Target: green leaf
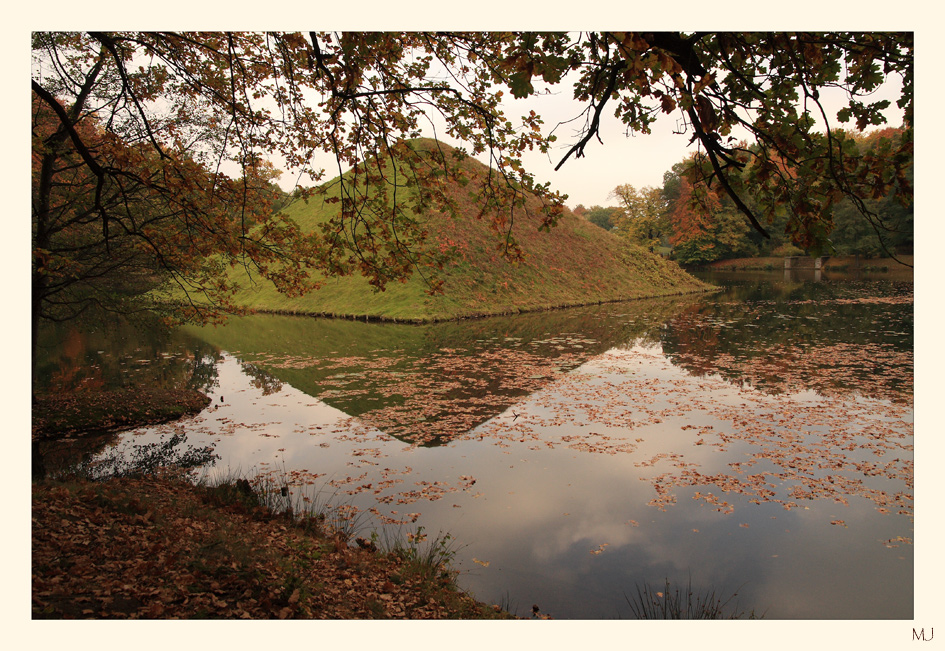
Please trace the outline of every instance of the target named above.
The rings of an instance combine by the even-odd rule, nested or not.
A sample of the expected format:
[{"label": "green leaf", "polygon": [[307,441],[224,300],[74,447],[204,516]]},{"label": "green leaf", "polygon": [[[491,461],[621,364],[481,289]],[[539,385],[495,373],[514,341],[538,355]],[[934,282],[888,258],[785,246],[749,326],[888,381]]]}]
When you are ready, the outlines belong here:
[{"label": "green leaf", "polygon": [[510,89],[514,97],[519,98],[527,97],[534,94],[534,88],[531,82],[531,74],[525,71],[517,71],[510,76],[509,83]]}]

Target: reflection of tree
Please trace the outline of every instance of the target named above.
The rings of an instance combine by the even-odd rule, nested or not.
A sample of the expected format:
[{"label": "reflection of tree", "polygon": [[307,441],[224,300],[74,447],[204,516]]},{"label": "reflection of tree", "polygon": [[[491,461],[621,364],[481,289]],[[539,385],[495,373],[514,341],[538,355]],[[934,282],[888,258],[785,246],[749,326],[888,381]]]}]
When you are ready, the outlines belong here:
[{"label": "reflection of tree", "polygon": [[81,364],[87,349],[86,336],[75,327],[70,327],[67,332],[63,341],[58,359],[50,365],[49,387],[52,392],[62,392],[72,390],[93,390],[100,389],[104,386],[104,382],[101,367],[97,365],[89,366]]},{"label": "reflection of tree", "polygon": [[746,383],[769,393],[813,389],[823,394],[857,392],[876,397],[902,399],[903,393],[912,394],[912,349],[913,313],[911,299],[911,284],[876,283],[812,284],[789,284],[773,295],[747,283],[712,304],[691,306],[673,319],[661,338],[664,353],[674,363],[697,375],[718,374],[733,382]]},{"label": "reflection of tree", "polygon": [[255,364],[247,363],[242,363],[242,372],[252,378],[251,382],[253,386],[261,390],[264,396],[281,391],[283,385],[282,381],[265,371]]},{"label": "reflection of tree", "polygon": [[80,391],[106,391],[138,386],[168,389],[194,388],[200,390],[213,386],[216,373],[215,366],[220,356],[219,351],[206,343],[164,326],[156,316],[138,315],[132,318],[90,314],[86,318],[62,324],[50,323],[40,328],[35,373],[33,379],[34,391],[38,393],[64,394]]},{"label": "reflection of tree", "polygon": [[32,475],[34,479],[41,479],[51,475],[54,476],[74,466],[88,463],[109,446],[115,446],[118,439],[118,433],[112,433],[71,437],[60,440],[50,441],[33,440],[31,448],[32,466]]},{"label": "reflection of tree", "polygon": [[190,361],[192,370],[188,387],[204,393],[208,393],[219,384],[218,373],[218,364],[222,358],[221,352],[204,342],[197,340],[194,344],[192,357]]}]

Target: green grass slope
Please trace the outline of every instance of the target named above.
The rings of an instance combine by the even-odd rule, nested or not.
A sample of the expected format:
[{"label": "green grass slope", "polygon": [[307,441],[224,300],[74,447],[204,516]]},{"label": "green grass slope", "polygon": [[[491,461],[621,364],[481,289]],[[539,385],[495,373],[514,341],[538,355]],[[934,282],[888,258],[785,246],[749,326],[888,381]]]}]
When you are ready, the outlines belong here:
[{"label": "green grass slope", "polygon": [[[322,287],[301,297],[291,298],[280,294],[266,280],[240,278],[240,284],[247,287],[235,296],[238,304],[258,311],[406,321],[436,321],[478,316],[505,314],[615,301],[705,291],[711,288],[659,256],[628,244],[603,229],[566,211],[558,224],[549,231],[540,231],[539,202],[530,197],[528,214],[521,212],[515,216],[514,234],[527,255],[524,262],[512,265],[497,248],[501,241],[485,218],[477,219],[476,196],[469,196],[477,176],[486,175],[487,167],[468,157],[461,165],[474,182],[449,186],[448,191],[460,207],[460,214],[452,217],[432,211],[420,216],[432,243],[449,239],[458,244],[458,254],[440,275],[445,281],[442,295],[428,296],[428,286],[420,274],[415,273],[404,283],[389,283],[384,291],[377,291],[360,275],[326,278]],[[312,231],[338,209],[337,203],[326,203],[322,196],[306,202],[297,201],[285,210],[304,230]],[[430,147],[430,141],[415,141],[414,147]]]}]

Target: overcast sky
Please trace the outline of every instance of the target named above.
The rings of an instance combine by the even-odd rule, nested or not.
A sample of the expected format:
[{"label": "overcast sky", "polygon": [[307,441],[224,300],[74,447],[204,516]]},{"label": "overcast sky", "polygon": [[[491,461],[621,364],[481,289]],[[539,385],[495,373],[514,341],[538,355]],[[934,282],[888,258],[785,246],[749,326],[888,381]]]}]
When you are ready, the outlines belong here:
[{"label": "overcast sky", "polygon": [[[649,135],[637,134],[627,137],[623,123],[613,116],[614,102],[608,103],[601,121],[600,140],[593,139],[586,145],[584,158],[570,157],[557,172],[555,167],[579,139],[578,131],[584,124],[584,116],[570,123],[558,124],[576,118],[585,107],[573,99],[570,86],[559,86],[554,95],[529,98],[527,106],[543,117],[546,134],[554,129],[557,140],[551,154],[547,155],[531,151],[525,158],[526,169],[541,183],[550,182],[553,189],[568,195],[567,205],[572,209],[579,204],[589,207],[593,205],[617,205],[608,196],[618,185],[629,183],[638,188],[646,186],[661,186],[663,174],[686,155],[690,135],[675,135],[677,114],[661,114]],[[517,101],[516,105],[526,106],[526,101]]]}]

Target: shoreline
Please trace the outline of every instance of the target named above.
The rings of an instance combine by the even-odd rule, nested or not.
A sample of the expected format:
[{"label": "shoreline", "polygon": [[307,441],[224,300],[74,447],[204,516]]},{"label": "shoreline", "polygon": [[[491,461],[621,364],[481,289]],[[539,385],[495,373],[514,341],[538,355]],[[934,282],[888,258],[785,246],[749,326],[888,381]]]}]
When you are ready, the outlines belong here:
[{"label": "shoreline", "polygon": [[72,479],[32,483],[31,619],[516,619],[499,606],[478,601],[459,587],[449,552],[430,557],[409,538],[383,550],[361,537],[348,544],[353,534],[324,526],[324,512],[297,515],[276,512],[266,504],[265,493],[243,478],[214,485],[194,484],[177,475],[167,473],[96,480]]},{"label": "shoreline", "polygon": [[454,316],[404,317],[393,317],[376,314],[360,314],[278,309],[254,308],[243,316],[250,316],[257,314],[333,319],[382,323],[391,323],[415,325],[425,325],[483,319],[524,314],[532,314],[592,306],[706,294],[717,292],[720,288],[707,284],[706,287],[689,291],[675,292],[634,297],[558,304],[547,306],[521,307],[513,309],[503,309],[492,311],[466,313]]}]

